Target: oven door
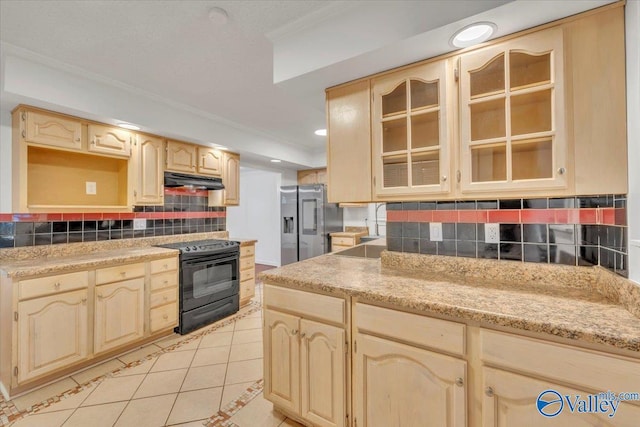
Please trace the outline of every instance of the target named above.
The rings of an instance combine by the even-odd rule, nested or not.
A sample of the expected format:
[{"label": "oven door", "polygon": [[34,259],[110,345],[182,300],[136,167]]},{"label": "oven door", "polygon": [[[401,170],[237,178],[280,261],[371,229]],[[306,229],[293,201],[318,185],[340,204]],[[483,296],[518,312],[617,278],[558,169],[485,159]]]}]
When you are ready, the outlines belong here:
[{"label": "oven door", "polygon": [[217,255],[204,255],[196,258],[192,258],[182,261],[181,278],[181,294],[180,307],[182,312],[197,308],[231,296],[239,292],[239,255],[219,254]]}]

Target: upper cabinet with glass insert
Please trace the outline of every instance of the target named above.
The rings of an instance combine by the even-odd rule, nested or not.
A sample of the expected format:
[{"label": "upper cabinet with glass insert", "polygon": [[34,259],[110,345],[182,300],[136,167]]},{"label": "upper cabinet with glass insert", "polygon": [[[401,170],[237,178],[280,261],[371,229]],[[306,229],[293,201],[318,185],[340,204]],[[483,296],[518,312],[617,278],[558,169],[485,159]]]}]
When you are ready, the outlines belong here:
[{"label": "upper cabinet with glass insert", "polygon": [[372,161],[374,173],[374,196],[378,197],[391,195],[444,193],[448,192],[450,187],[449,136],[446,106],[447,94],[445,81],[446,71],[446,60],[405,69],[373,79],[372,150]]},{"label": "upper cabinet with glass insert", "polygon": [[461,190],[465,192],[511,190],[561,189],[567,187],[567,139],[565,135],[565,114],[563,76],[563,35],[561,29],[553,29],[523,37],[460,56],[460,60],[461,174]]}]

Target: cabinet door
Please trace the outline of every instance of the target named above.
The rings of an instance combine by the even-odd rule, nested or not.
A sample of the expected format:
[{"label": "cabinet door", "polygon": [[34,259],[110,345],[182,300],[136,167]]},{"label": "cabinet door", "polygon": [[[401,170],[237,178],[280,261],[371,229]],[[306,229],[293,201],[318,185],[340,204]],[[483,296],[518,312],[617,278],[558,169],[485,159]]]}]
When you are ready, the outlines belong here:
[{"label": "cabinet door", "polygon": [[94,352],[99,353],[142,338],[144,334],[144,278],[129,280],[96,287],[95,298]]},{"label": "cabinet door", "polygon": [[197,153],[197,147],[194,145],[172,141],[167,141],[166,156],[166,169],[177,172],[196,173]]},{"label": "cabinet door", "polygon": [[112,127],[90,124],[88,127],[88,135],[89,143],[88,150],[91,152],[115,155],[123,157],[130,157],[131,153],[131,146],[133,137],[132,133],[124,129],[116,127]]},{"label": "cabinet door", "polygon": [[372,200],[371,141],[370,86],[369,79],[333,89],[327,91],[327,118],[328,122],[327,153],[327,181],[328,201],[332,203],[345,202],[367,202]]},{"label": "cabinet door", "polygon": [[428,426],[466,426],[466,402],[465,398],[466,362],[462,360],[387,340],[358,333],[354,350],[355,367],[354,378],[354,403],[358,427],[388,426],[423,427],[428,420]]},{"label": "cabinet door", "polygon": [[551,29],[463,55],[460,60],[461,126],[461,162],[462,180],[461,187],[463,192],[475,192],[518,189],[531,190],[555,189],[567,187],[567,144],[565,133],[563,42],[561,29]]},{"label": "cabinet door", "polygon": [[209,148],[205,148],[199,147],[198,150],[199,163],[198,164],[198,173],[205,175],[209,175],[218,177],[222,177],[222,154],[220,150]]},{"label": "cabinet door", "polygon": [[345,425],[346,380],[345,363],[345,333],[343,329],[307,320],[300,319],[301,348],[300,359],[301,416],[318,426],[325,427],[336,427]]},{"label": "cabinet door", "polygon": [[266,309],[264,313],[264,389],[264,397],[275,404],[298,414],[300,413],[300,362],[299,321],[298,317]]},{"label": "cabinet door", "polygon": [[163,139],[145,135],[138,135],[137,140],[137,145],[133,162],[136,169],[136,183],[134,193],[134,203],[146,205],[162,205],[164,201],[164,187],[163,166],[162,162],[163,158]]},{"label": "cabinet door", "polygon": [[450,187],[449,126],[447,111],[446,60],[418,66],[372,80],[373,100],[372,133],[373,140],[372,157],[374,177],[374,195],[380,199],[390,195],[422,195],[447,193]]},{"label": "cabinet door", "polygon": [[317,170],[299,170],[297,176],[298,174],[298,180],[297,178],[298,185],[304,185],[317,184],[318,182]]},{"label": "cabinet door", "polygon": [[224,153],[224,172],[223,183],[225,187],[224,196],[224,204],[227,206],[239,204],[239,155],[232,153]]},{"label": "cabinet door", "polygon": [[62,148],[77,150],[82,150],[82,125],[80,121],[43,113],[27,111],[21,114],[21,118],[24,126],[22,133],[24,141]]},{"label": "cabinet door", "polygon": [[87,289],[19,302],[18,305],[17,349],[18,383],[64,368],[87,358],[88,352],[88,332]]},{"label": "cabinet door", "polygon": [[[589,392],[570,388],[551,383],[546,380],[540,380],[515,374],[500,370],[483,367],[483,379],[482,426],[487,427],[513,426],[534,427],[546,425],[564,427],[613,426],[626,427],[637,426],[640,419],[640,407],[624,402],[620,403],[614,416],[610,417],[611,411],[602,414],[571,412],[566,396],[572,404],[577,404],[576,399],[588,400]],[[537,398],[546,390],[553,391],[542,396],[542,400],[548,402],[560,400],[560,402],[550,403],[541,410],[549,415],[558,414],[552,417],[546,417],[540,414],[537,408]],[[603,389],[594,393],[609,390],[605,384]]]}]

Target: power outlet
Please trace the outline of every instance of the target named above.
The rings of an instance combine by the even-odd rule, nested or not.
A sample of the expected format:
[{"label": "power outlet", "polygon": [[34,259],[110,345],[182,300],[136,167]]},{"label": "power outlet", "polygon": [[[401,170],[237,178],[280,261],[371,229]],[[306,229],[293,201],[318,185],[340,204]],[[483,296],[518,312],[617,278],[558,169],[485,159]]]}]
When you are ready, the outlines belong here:
[{"label": "power outlet", "polygon": [[96,182],[91,182],[87,181],[86,184],[86,194],[89,195],[96,195],[97,193],[97,189]]},{"label": "power outlet", "polygon": [[435,223],[433,222],[429,224],[430,236],[430,241],[443,241],[442,223]]},{"label": "power outlet", "polygon": [[485,239],[485,243],[489,243],[496,244],[500,242],[500,223],[485,223],[484,225]]},{"label": "power outlet", "polygon": [[147,220],[143,218],[136,218],[138,219],[133,219],[133,229],[136,230],[146,230],[147,226]]}]

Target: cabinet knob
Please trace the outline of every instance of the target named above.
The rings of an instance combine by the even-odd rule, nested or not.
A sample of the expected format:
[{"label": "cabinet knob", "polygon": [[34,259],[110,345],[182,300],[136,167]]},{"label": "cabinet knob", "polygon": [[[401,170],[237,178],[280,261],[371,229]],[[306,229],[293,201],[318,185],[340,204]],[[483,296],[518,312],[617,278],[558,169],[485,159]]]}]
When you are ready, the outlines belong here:
[{"label": "cabinet knob", "polygon": [[124,277],[126,276],[126,272],[122,271],[124,272],[120,272],[120,274],[123,278]]},{"label": "cabinet knob", "polygon": [[91,142],[92,145],[95,145],[96,142],[95,139],[92,139]]},{"label": "cabinet knob", "polygon": [[163,264],[163,268],[166,269],[168,269],[168,264]]},{"label": "cabinet knob", "polygon": [[462,387],[464,385],[464,381],[463,378],[459,377],[457,379],[456,377],[455,383],[457,386]]},{"label": "cabinet knob", "polygon": [[164,320],[168,320],[168,315],[166,314],[164,314],[163,317]]},{"label": "cabinet knob", "polygon": [[54,288],[57,290],[59,289],[61,285],[59,284],[61,283],[57,282],[54,284]]},{"label": "cabinet knob", "polygon": [[447,176],[445,175],[443,175],[441,179],[442,179],[443,182],[446,182],[447,180]]},{"label": "cabinet knob", "polygon": [[76,142],[80,142],[81,141],[80,137],[77,137],[76,140]]},{"label": "cabinet knob", "polygon": [[102,294],[98,294],[97,296],[99,300],[102,300],[103,299],[103,295]]},{"label": "cabinet knob", "polygon": [[82,300],[81,298],[81,302],[84,306],[86,304],[87,300],[87,298],[83,298]]},{"label": "cabinet knob", "polygon": [[297,329],[294,329],[291,331],[292,335],[297,335],[298,331]]},{"label": "cabinet knob", "polygon": [[168,300],[168,298],[165,294],[165,296],[163,296],[163,300],[166,301]]},{"label": "cabinet knob", "polygon": [[301,339],[304,339],[306,335],[306,333],[301,333],[300,336]]},{"label": "cabinet knob", "polygon": [[567,170],[563,167],[559,167],[561,168],[558,168],[558,174],[563,175],[566,171]]},{"label": "cabinet knob", "polygon": [[495,396],[494,395],[494,391],[492,387],[488,386],[489,387],[486,387],[484,391],[486,396],[491,397]]},{"label": "cabinet knob", "polygon": [[164,280],[163,284],[167,285],[168,284],[168,280]]}]

